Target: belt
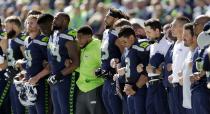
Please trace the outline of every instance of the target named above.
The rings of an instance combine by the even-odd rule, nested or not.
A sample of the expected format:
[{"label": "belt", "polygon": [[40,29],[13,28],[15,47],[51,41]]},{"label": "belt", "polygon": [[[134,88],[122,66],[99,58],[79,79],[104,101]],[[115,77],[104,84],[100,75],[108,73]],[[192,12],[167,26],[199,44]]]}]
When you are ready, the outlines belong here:
[{"label": "belt", "polygon": [[191,85],[191,87],[193,87],[199,85],[206,84],[207,80],[207,78],[205,77],[201,77],[201,79],[193,82]]},{"label": "belt", "polygon": [[163,81],[160,79],[155,79],[157,80],[154,79],[152,80],[151,80],[147,83],[150,85],[157,85]]},{"label": "belt", "polygon": [[107,80],[112,81],[113,83],[113,78],[110,74],[110,76],[105,76],[104,79]]},{"label": "belt", "polygon": [[195,81],[195,82],[191,84],[191,88],[197,87],[199,85],[206,85],[207,83],[203,81]]},{"label": "belt", "polygon": [[149,77],[149,81],[154,80],[162,80],[163,79],[161,75],[157,76],[155,76]]},{"label": "belt", "polygon": [[180,86],[180,84],[178,83],[172,83],[170,84],[169,85],[169,86],[174,88]]}]

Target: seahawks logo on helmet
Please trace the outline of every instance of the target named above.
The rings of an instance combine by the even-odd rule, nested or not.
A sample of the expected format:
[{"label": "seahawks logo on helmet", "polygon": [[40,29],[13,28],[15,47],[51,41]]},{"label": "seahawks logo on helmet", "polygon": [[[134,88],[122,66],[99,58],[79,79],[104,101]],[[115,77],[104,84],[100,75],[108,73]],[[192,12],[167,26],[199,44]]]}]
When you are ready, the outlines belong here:
[{"label": "seahawks logo on helmet", "polygon": [[36,102],[37,98],[37,90],[35,85],[32,85],[27,82],[25,83],[24,84],[21,88],[19,92],[18,96],[20,103],[24,106],[34,106]]}]

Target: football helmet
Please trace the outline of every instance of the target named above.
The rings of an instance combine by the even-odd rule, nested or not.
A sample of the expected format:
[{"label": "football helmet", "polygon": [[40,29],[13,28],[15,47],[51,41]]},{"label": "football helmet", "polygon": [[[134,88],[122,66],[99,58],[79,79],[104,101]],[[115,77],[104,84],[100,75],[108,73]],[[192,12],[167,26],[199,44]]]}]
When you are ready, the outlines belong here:
[{"label": "football helmet", "polygon": [[16,76],[15,78],[14,76],[13,82],[17,91],[19,92],[24,85],[24,83],[21,79],[20,81],[18,76]]},{"label": "football helmet", "polygon": [[36,102],[37,98],[37,90],[35,85],[31,85],[29,82],[25,82],[23,86],[24,87],[20,87],[22,88],[20,89],[18,97],[20,102],[23,106],[34,106]]},{"label": "football helmet", "polygon": [[26,71],[22,71],[16,75],[13,79],[13,82],[17,91],[19,92],[24,85],[24,83],[22,79],[23,79],[25,74],[26,74]]}]

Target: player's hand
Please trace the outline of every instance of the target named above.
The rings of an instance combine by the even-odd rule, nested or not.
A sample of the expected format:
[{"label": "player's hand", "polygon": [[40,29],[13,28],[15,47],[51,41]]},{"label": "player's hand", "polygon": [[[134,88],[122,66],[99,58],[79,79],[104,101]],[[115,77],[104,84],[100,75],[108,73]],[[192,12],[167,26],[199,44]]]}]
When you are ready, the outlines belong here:
[{"label": "player's hand", "polygon": [[125,73],[125,67],[118,69],[117,72],[120,76],[123,76]]},{"label": "player's hand", "polygon": [[119,63],[115,66],[118,66],[115,68],[120,69],[121,67],[121,63]]},{"label": "player's hand", "polygon": [[162,68],[163,68],[161,64],[156,70],[155,68],[155,73],[160,74],[162,73]]},{"label": "player's hand", "polygon": [[36,85],[37,83],[40,79],[40,77],[38,76],[33,76],[35,77],[31,77],[28,82],[32,85]]},{"label": "player's hand", "polygon": [[144,75],[141,75],[136,84],[139,88],[143,87],[148,81],[148,77]]},{"label": "player's hand", "polygon": [[132,96],[130,95],[135,95],[136,92],[133,90],[131,85],[127,84],[125,84],[124,89],[123,91],[127,94],[125,95]]},{"label": "player's hand", "polygon": [[166,67],[168,68],[166,68],[168,72],[171,72],[172,70],[172,64],[170,63],[168,63]]},{"label": "player's hand", "polygon": [[207,88],[210,89],[210,82],[207,83]]},{"label": "player's hand", "polygon": [[24,69],[22,67],[22,63],[23,65],[25,61],[24,61],[21,59],[20,59],[16,61],[15,66],[17,68],[22,69],[20,70]]},{"label": "player's hand", "polygon": [[136,67],[138,73],[141,73],[143,70],[143,66],[144,68],[143,64],[141,64],[137,65],[137,69]]},{"label": "player's hand", "polygon": [[153,68],[150,63],[149,65],[148,63],[148,66],[146,68],[147,73],[153,73]]},{"label": "player's hand", "polygon": [[117,64],[119,63],[119,59],[115,58],[113,58],[112,60],[111,58],[110,65],[112,68],[117,68]]},{"label": "player's hand", "polygon": [[46,67],[48,65],[48,61],[44,60],[42,64],[43,67]]},{"label": "player's hand", "polygon": [[169,83],[172,83],[173,78],[171,74],[169,77],[168,75],[168,79]]},{"label": "player's hand", "polygon": [[27,71],[23,70],[19,73],[19,80],[24,80],[26,76],[26,72]]},{"label": "player's hand", "polygon": [[113,77],[113,81],[115,81],[119,78],[119,74],[115,74]]},{"label": "player's hand", "polygon": [[179,83],[182,87],[183,85],[183,76],[180,76],[179,79]]},{"label": "player's hand", "polygon": [[21,71],[21,72],[17,74],[14,78],[17,80],[21,80],[24,81],[25,80],[25,76],[26,72],[25,71]]},{"label": "player's hand", "polygon": [[69,67],[72,63],[72,60],[70,59],[66,59],[65,62],[65,67]]},{"label": "player's hand", "polygon": [[195,72],[190,78],[191,83],[195,83],[193,82],[200,80],[202,76],[200,72]]},{"label": "player's hand", "polygon": [[178,73],[179,79],[179,84],[182,85],[183,85],[183,73],[181,72]]},{"label": "player's hand", "polygon": [[7,37],[3,37],[3,38],[0,42],[0,46],[2,49],[3,53],[7,54],[5,53],[7,53],[8,45],[8,39],[5,38]]}]

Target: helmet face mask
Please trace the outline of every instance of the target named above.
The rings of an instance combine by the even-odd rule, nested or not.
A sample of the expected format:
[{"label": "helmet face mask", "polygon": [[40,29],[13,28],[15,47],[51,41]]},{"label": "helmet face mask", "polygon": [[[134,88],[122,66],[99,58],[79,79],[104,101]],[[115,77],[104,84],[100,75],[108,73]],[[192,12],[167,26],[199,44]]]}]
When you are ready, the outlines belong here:
[{"label": "helmet face mask", "polygon": [[26,94],[27,94],[29,100],[31,101],[35,101],[36,99],[37,94],[37,90],[35,86],[31,85],[26,86],[28,87]]},{"label": "helmet face mask", "polygon": [[21,80],[19,80],[19,76],[15,76],[17,77],[14,77],[13,82],[17,91],[19,92],[23,86],[24,84],[25,83]]},{"label": "helmet face mask", "polygon": [[24,83],[23,78],[24,80],[24,76],[26,73],[26,71],[22,71],[16,75],[13,79],[13,82],[17,91],[19,92],[24,85]]}]

